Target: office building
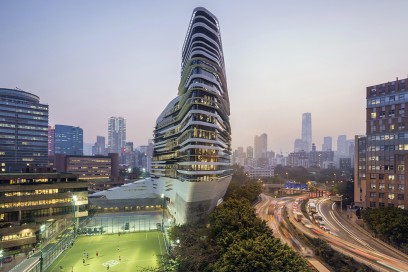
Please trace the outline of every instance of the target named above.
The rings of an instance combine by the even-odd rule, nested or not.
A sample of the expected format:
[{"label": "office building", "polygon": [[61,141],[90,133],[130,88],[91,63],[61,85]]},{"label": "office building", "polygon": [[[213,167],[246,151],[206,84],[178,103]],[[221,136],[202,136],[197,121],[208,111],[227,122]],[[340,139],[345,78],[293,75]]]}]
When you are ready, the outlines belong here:
[{"label": "office building", "polygon": [[337,156],[340,157],[346,157],[348,152],[347,145],[347,136],[345,135],[339,135],[337,141]]},{"label": "office building", "polygon": [[28,165],[46,166],[48,163],[48,105],[41,104],[38,96],[21,90],[13,89],[0,88],[0,166],[2,172],[20,172]]},{"label": "office building", "polygon": [[54,154],[76,155],[83,156],[83,132],[82,128],[78,127],[57,124],[55,125],[54,148]]},{"label": "office building", "polygon": [[252,146],[248,146],[246,149],[246,154],[248,159],[253,159],[254,157],[254,150]]},{"label": "office building", "polygon": [[101,136],[97,136],[97,138],[96,142],[92,148],[92,155],[106,155],[105,141],[105,137]]},{"label": "office building", "polygon": [[110,117],[108,121],[108,147],[109,153],[116,153],[120,154],[123,147],[125,147],[126,141],[126,120],[122,117]]},{"label": "office building", "polygon": [[221,202],[230,181],[232,173],[231,160],[231,130],[229,120],[230,110],[222,46],[218,19],[205,8],[195,8],[188,29],[182,52],[181,79],[177,97],[171,101],[158,118],[154,132],[154,146],[152,166],[152,182],[157,188],[158,195],[164,194],[165,202],[169,212],[177,224],[197,221],[215,208],[217,204]]},{"label": "office building", "polygon": [[359,136],[355,135],[355,150],[354,155],[355,153],[354,166],[354,201],[356,206],[361,207],[367,207],[366,202],[367,185],[366,170],[366,160],[367,154],[366,156],[367,146],[367,136]]},{"label": "office building", "polygon": [[95,155],[97,156],[81,156],[58,154],[55,155],[55,161],[54,166],[58,172],[66,172],[78,175],[79,179],[90,180],[117,180],[119,177],[119,155],[116,153],[109,153],[108,156]]},{"label": "office building", "polygon": [[257,160],[261,158],[266,158],[267,148],[267,135],[268,134],[264,133],[258,136],[257,134],[254,139],[254,158]]},{"label": "office building", "polygon": [[303,113],[302,118],[302,132],[301,139],[304,143],[306,152],[310,152],[311,151],[312,143],[312,126],[311,113]]},{"label": "office building", "polygon": [[[88,190],[87,183],[80,181],[76,175],[61,173],[10,173],[8,174],[0,174],[0,223],[2,227],[0,229],[0,248],[7,252],[27,252],[38,245],[39,242],[49,240],[56,237],[60,232],[73,225],[74,221],[74,210],[76,219],[89,215],[86,209],[88,202]],[[40,232],[40,225],[44,225],[44,231]],[[76,201],[72,198],[76,195]]]},{"label": "office building", "polygon": [[[355,201],[362,203],[364,207],[378,208],[379,207],[397,207],[405,209],[408,207],[408,168],[406,164],[408,160],[408,116],[406,111],[408,98],[408,83],[407,79],[397,80],[367,87],[366,92],[367,101],[366,110],[366,169],[365,178],[359,172],[355,184],[357,193]],[[362,165],[361,155],[362,156],[361,146],[363,146],[363,139],[357,139],[356,150],[356,168]],[[358,195],[359,191],[365,189],[365,191]],[[360,200],[364,197],[363,201]]]},{"label": "office building", "polygon": [[330,151],[334,150],[332,148],[332,137],[329,136],[325,136],[323,142],[322,147],[322,151]]},{"label": "office building", "polygon": [[49,157],[54,155],[55,151],[54,150],[55,144],[54,146],[55,131],[54,127],[49,126],[48,129],[48,155]]},{"label": "office building", "polygon": [[305,142],[301,139],[296,139],[294,143],[294,152],[298,152],[305,151],[307,147],[305,146],[307,145],[306,142]]}]

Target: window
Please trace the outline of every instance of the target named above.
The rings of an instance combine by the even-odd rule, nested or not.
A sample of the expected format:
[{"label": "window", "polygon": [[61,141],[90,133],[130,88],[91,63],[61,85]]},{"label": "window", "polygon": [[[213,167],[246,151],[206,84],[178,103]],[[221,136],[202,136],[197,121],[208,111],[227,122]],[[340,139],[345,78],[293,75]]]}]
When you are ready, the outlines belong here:
[{"label": "window", "polygon": [[398,171],[404,171],[405,170],[405,166],[403,165],[398,165],[397,168]]},{"label": "window", "polygon": [[370,207],[375,208],[376,206],[376,202],[370,202]]},{"label": "window", "polygon": [[379,186],[380,191],[381,189],[385,189],[385,183],[380,183]]},{"label": "window", "polygon": [[389,193],[388,195],[388,199],[389,199],[393,200],[395,197],[394,193]]},{"label": "window", "polygon": [[381,202],[379,202],[379,207],[385,207],[385,203]]},{"label": "window", "polygon": [[393,175],[388,175],[388,180],[390,181],[394,181],[395,180],[395,176]]},{"label": "window", "polygon": [[398,184],[398,190],[400,191],[404,191],[404,189],[405,185],[403,184]]},{"label": "window", "polygon": [[374,192],[370,192],[370,198],[372,198],[376,197],[376,193]]},{"label": "window", "polygon": [[371,118],[374,119],[376,118],[376,112],[372,112],[371,114]]},{"label": "window", "polygon": [[398,205],[398,208],[403,209],[404,209],[404,205]]},{"label": "window", "polygon": [[404,194],[398,194],[398,197],[397,195],[398,200],[404,200]]},{"label": "window", "polygon": [[388,207],[394,207],[394,204],[392,203],[388,203]]},{"label": "window", "polygon": [[388,184],[388,189],[390,190],[394,190],[394,184]]},{"label": "window", "polygon": [[376,183],[375,182],[371,182],[370,187],[372,189],[376,189]]},{"label": "window", "polygon": [[405,180],[405,176],[403,174],[399,174],[401,175],[398,175],[398,180],[400,181],[404,181]]},{"label": "window", "polygon": [[385,198],[385,193],[379,193],[379,198],[381,199]]}]

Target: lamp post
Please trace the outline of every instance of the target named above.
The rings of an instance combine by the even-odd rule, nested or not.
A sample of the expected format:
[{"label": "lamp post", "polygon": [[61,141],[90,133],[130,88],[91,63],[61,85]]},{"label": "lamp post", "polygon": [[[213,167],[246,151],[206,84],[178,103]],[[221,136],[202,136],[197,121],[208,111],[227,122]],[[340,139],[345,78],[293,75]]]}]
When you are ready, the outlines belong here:
[{"label": "lamp post", "polygon": [[164,215],[165,201],[164,194],[161,194],[161,198],[163,199],[162,208],[162,232],[164,232]]},{"label": "lamp post", "polygon": [[76,237],[76,226],[77,228],[76,223],[76,203],[78,199],[79,198],[75,195],[72,196],[73,210],[73,214],[74,226],[73,231],[74,229],[74,240]]}]

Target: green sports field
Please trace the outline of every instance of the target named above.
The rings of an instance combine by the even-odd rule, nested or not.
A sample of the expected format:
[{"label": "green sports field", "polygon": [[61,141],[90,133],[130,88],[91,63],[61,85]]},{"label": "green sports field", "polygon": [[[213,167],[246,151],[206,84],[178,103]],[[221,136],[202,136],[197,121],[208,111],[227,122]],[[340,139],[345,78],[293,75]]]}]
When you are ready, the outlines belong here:
[{"label": "green sports field", "polygon": [[[138,232],[138,233],[114,234],[110,235],[82,236],[78,237],[72,247],[65,250],[53,264],[45,271],[50,272],[97,272],[101,271],[122,272],[128,272],[143,271],[147,268],[156,267],[162,255],[166,256],[166,251],[162,232]],[[88,258],[85,256],[88,252]],[[82,261],[85,260],[85,265]]]}]

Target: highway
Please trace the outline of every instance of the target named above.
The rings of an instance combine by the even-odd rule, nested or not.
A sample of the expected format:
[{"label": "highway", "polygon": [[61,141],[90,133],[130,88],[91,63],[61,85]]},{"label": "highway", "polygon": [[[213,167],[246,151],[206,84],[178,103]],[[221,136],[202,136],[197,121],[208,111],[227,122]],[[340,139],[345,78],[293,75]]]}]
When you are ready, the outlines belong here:
[{"label": "highway", "polygon": [[330,272],[321,262],[313,257],[313,251],[309,248],[301,244],[293,235],[288,228],[285,221],[283,217],[283,213],[285,209],[287,204],[292,202],[297,198],[295,197],[274,198],[264,194],[260,194],[261,200],[255,207],[258,217],[265,221],[268,227],[272,229],[274,236],[279,239],[293,248],[301,254],[306,257],[307,261],[318,271],[323,272]]},{"label": "highway", "polygon": [[357,261],[365,264],[377,271],[408,272],[408,256],[377,240],[372,237],[366,232],[357,228],[345,219],[340,216],[329,200],[319,200],[316,206],[317,210],[323,218],[327,226],[332,230],[328,233],[322,230],[314,224],[306,227],[301,223],[296,221],[293,214],[293,203],[297,197],[273,198],[263,194],[261,196],[261,202],[256,205],[256,211],[259,217],[267,222],[267,225],[273,230],[274,236],[278,238],[304,255],[308,257],[310,263],[319,271],[328,271],[322,264],[312,257],[311,250],[300,243],[290,231],[283,217],[283,212],[286,207],[288,213],[290,222],[299,230],[310,237],[326,240],[332,248],[347,256],[351,257]]},{"label": "highway", "polygon": [[325,224],[329,227],[332,234],[343,240],[358,246],[362,247],[363,251],[373,256],[380,258],[379,262],[387,263],[387,259],[391,263],[396,264],[405,271],[408,271],[408,256],[399,251],[387,244],[379,240],[372,237],[368,232],[352,223],[348,220],[342,217],[337,210],[336,204],[327,199],[322,199],[317,202],[317,211],[322,217]]}]

